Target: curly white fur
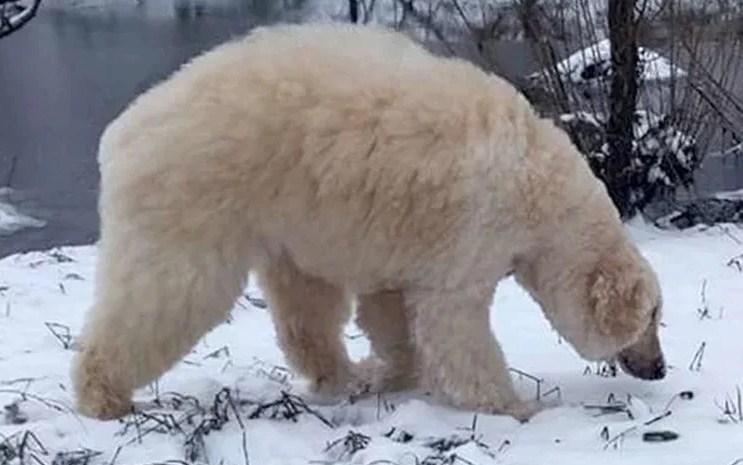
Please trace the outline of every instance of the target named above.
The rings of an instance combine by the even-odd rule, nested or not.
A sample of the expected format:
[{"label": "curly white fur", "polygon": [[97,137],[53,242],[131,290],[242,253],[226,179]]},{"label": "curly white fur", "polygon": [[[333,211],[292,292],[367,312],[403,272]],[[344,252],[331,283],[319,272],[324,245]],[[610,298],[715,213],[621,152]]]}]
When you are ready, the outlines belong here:
[{"label": "curly white fur", "polygon": [[[141,96],[106,129],[100,144],[102,230],[95,302],[83,334],[83,349],[75,363],[75,387],[81,412],[106,419],[128,413],[133,390],[155,379],[183,356],[205,332],[225,318],[251,270],[257,272],[270,302],[281,345],[289,361],[322,394],[335,395],[373,376],[375,390],[420,385],[458,406],[527,418],[535,409],[516,397],[499,344],[491,333],[488,308],[497,282],[512,272],[542,305],[553,325],[587,358],[610,358],[644,338],[657,338],[655,328],[648,330],[660,294],[653,273],[629,240],[605,191],[563,132],[537,117],[525,99],[510,84],[463,61],[436,57],[398,33],[367,27],[327,25],[260,28],[245,39],[225,44],[192,61],[169,79]],[[380,360],[354,366],[347,357],[340,333],[353,296],[359,297],[358,318]],[[634,350],[634,357],[651,359],[659,354]]]}]

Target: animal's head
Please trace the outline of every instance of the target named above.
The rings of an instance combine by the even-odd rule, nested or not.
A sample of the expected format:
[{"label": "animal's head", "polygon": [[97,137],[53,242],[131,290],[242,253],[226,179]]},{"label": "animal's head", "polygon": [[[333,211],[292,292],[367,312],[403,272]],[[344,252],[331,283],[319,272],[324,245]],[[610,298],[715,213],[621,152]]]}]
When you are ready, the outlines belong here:
[{"label": "animal's head", "polygon": [[624,371],[635,377],[648,380],[662,379],[666,373],[666,366],[659,340],[658,332],[662,308],[662,297],[656,276],[646,261],[633,247],[625,246],[609,252],[600,258],[595,268],[588,278],[588,303],[592,330],[599,338],[607,341],[606,350],[597,351],[602,358],[617,361]]},{"label": "animal's head", "polygon": [[539,302],[555,329],[586,359],[616,361],[628,374],[643,379],[660,379],[665,376],[666,368],[658,337],[658,331],[662,302],[657,278],[647,262],[631,244],[624,240],[608,249],[589,255],[582,261],[579,253],[576,257],[559,256],[550,258],[549,254],[527,267],[517,268],[517,278]]}]

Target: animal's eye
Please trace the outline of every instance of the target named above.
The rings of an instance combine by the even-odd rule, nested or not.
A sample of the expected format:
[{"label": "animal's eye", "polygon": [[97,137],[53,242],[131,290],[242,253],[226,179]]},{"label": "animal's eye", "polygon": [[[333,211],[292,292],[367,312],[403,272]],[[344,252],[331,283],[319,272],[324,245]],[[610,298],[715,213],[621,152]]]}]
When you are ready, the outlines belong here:
[{"label": "animal's eye", "polygon": [[658,305],[656,305],[653,309],[651,315],[651,317],[652,321],[656,321],[659,315],[660,306]]}]

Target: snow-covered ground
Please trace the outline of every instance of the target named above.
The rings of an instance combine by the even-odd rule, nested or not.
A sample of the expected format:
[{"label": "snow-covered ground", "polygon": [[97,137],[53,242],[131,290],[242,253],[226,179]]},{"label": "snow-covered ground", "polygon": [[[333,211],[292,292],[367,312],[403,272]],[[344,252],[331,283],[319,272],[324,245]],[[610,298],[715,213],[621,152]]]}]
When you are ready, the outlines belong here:
[{"label": "snow-covered ground", "polygon": [[[743,232],[735,227],[669,232],[634,223],[629,229],[661,277],[665,299],[664,325],[661,336],[671,370],[666,380],[650,384],[621,374],[611,378],[603,368],[583,361],[551,330],[534,303],[511,281],[502,284],[493,301],[493,327],[502,342],[511,365],[529,376],[513,373],[523,397],[541,396],[551,407],[523,425],[509,418],[454,410],[415,393],[402,393],[330,406],[308,405],[294,396],[300,383],[287,371],[258,290],[251,286],[233,311],[231,321],[210,332],[187,357],[155,385],[138,393],[138,400],[152,404],[150,409],[122,421],[96,422],[73,413],[68,368],[83,316],[91,301],[95,247],[66,248],[11,257],[0,261],[0,406],[0,464],[149,464],[169,461],[260,465],[346,462],[364,464],[597,464],[736,464],[743,460],[743,418],[739,388],[743,389],[743,254]],[[369,347],[356,328],[348,326],[348,344],[354,356],[362,356]],[[679,437],[669,442],[649,442],[642,439],[647,431],[671,431]]]}]

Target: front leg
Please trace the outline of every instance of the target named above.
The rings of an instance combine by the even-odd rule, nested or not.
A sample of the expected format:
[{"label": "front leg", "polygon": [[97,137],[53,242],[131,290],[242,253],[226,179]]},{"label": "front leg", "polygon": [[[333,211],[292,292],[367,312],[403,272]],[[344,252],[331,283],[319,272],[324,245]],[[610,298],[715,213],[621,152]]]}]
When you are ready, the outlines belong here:
[{"label": "front leg", "polygon": [[489,308],[494,290],[494,285],[479,283],[461,289],[443,290],[433,288],[419,289],[406,293],[406,300],[415,310],[414,331],[419,360],[422,386],[441,398],[461,408],[510,415],[523,422],[535,413],[536,409],[531,405],[520,400],[515,392],[502,351],[490,328],[489,319]]}]

